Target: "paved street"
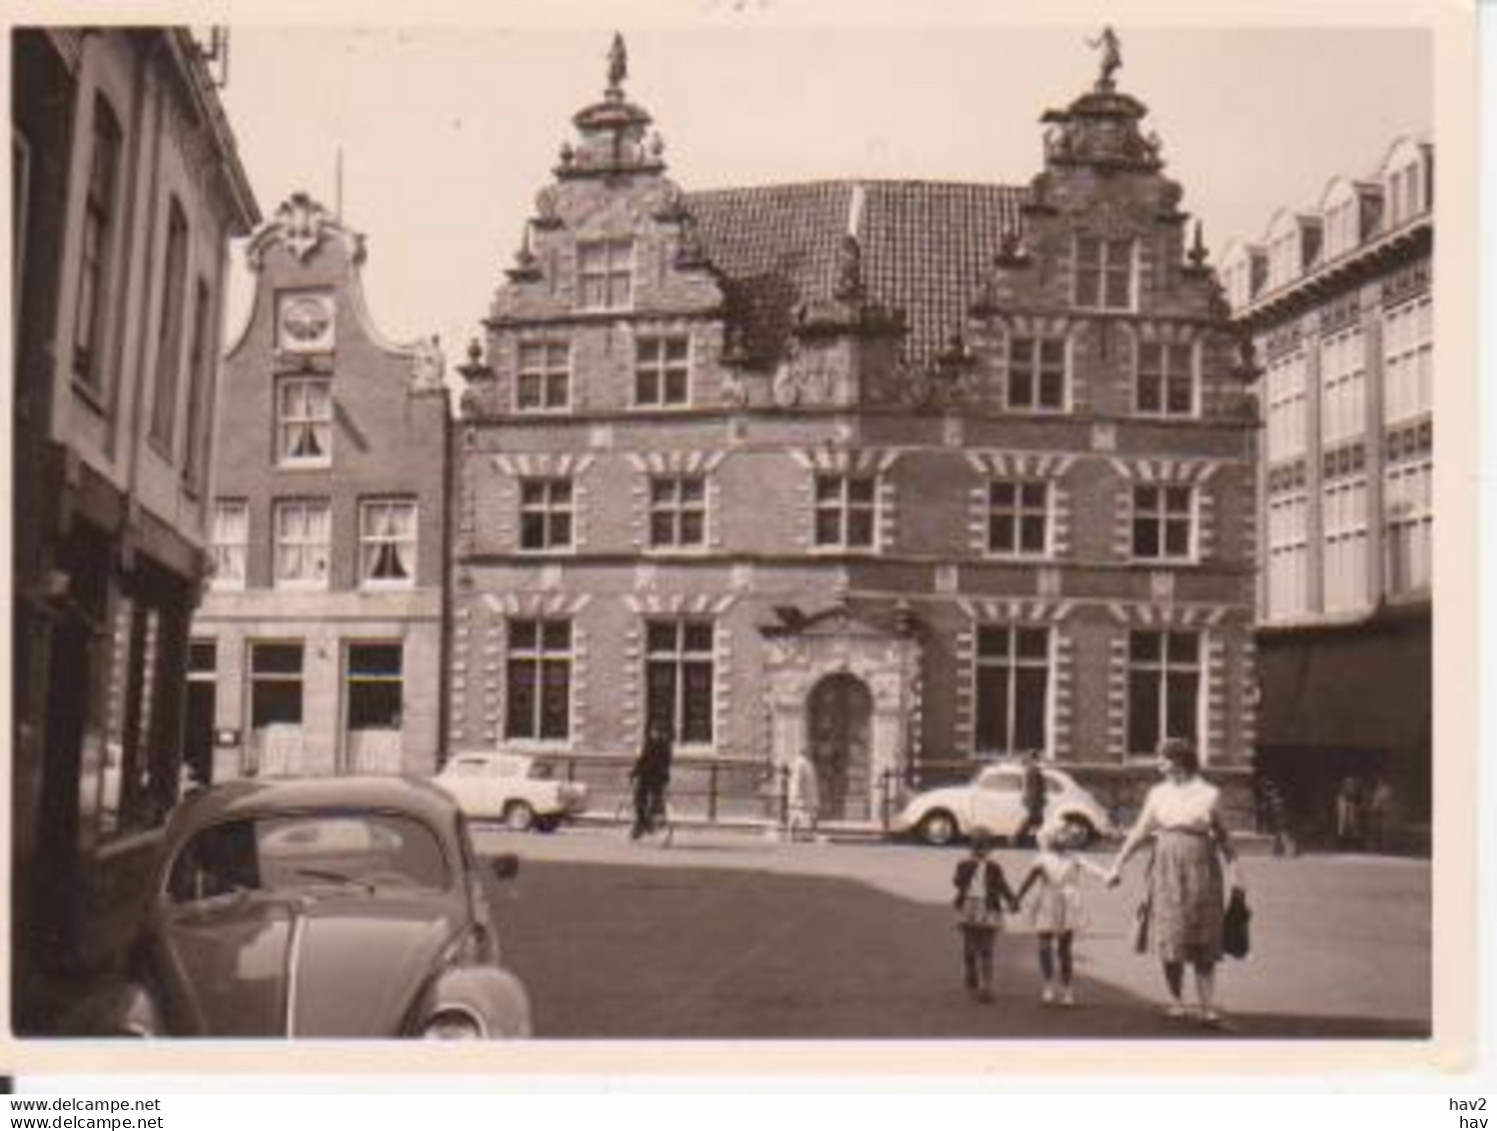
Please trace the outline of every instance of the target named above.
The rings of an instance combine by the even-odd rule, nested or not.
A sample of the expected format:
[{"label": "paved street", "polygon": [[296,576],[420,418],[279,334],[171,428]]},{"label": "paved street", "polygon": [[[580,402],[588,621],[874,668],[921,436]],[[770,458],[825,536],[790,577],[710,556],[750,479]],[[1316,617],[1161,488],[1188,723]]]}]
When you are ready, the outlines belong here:
[{"label": "paved street", "polygon": [[[888,845],[783,844],[737,833],[682,830],[671,848],[629,843],[620,829],[568,829],[551,837],[483,831],[481,851],[517,851],[524,861],[507,910],[506,960],[525,978],[534,998],[537,1036],[558,1038],[905,1037],[1163,1037],[1200,1035],[1202,1031],[1160,1018],[1158,965],[1131,952],[1127,926],[1141,877],[1139,867],[1115,893],[1092,884],[1086,894],[1092,926],[1078,942],[1078,1009],[1041,1007],[1032,945],[1021,915],[999,945],[999,1000],[990,1007],[970,1002],[959,982],[959,945],[948,908],[950,873],[959,851]],[[1343,857],[1309,857],[1291,861],[1263,857],[1245,862],[1254,912],[1252,956],[1223,966],[1222,997],[1239,1037],[1376,1037],[1424,1035],[1429,1013],[1429,862]],[[1002,850],[997,857],[1015,882],[1022,875],[1028,853]]]}]

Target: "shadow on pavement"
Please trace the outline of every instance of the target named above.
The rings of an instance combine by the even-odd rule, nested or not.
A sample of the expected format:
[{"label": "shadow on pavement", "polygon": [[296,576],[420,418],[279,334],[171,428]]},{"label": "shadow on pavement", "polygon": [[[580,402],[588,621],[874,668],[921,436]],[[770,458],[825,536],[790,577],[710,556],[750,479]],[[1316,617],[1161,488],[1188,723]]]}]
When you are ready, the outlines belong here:
[{"label": "shadow on pavement", "polygon": [[[1079,976],[1076,1008],[1045,1006],[1039,1000],[1040,982],[1030,936],[1015,934],[998,939],[997,1001],[989,1005],[972,1001],[961,984],[960,942],[951,915],[939,906],[920,905],[850,880],[731,869],[527,861],[505,911],[504,959],[530,987],[538,1038],[724,1039],[1103,1038],[1198,1041],[1204,1039],[1406,1039],[1428,1037],[1428,1028],[1416,1024],[1307,1016],[1243,1014],[1218,1031],[1161,1016],[1158,1002]],[[1086,946],[1101,943],[1081,937],[1077,948],[1083,970]]]}]

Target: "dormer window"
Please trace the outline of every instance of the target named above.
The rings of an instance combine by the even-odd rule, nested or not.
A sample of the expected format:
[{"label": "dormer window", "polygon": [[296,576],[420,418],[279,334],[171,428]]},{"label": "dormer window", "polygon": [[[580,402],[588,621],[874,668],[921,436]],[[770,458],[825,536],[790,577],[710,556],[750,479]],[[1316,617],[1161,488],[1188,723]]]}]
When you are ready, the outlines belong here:
[{"label": "dormer window", "polygon": [[629,238],[582,241],[577,244],[578,270],[578,299],[580,309],[594,311],[628,309],[632,302],[633,241]]},{"label": "dormer window", "polygon": [[1078,235],[1075,244],[1075,267],[1074,300],[1076,306],[1089,309],[1130,310],[1133,306],[1134,253],[1135,241],[1129,238],[1109,239]]},{"label": "dormer window", "polygon": [[1392,230],[1427,210],[1429,204],[1426,191],[1424,154],[1417,143],[1405,139],[1395,147],[1385,167],[1383,178],[1386,206],[1386,228]]}]

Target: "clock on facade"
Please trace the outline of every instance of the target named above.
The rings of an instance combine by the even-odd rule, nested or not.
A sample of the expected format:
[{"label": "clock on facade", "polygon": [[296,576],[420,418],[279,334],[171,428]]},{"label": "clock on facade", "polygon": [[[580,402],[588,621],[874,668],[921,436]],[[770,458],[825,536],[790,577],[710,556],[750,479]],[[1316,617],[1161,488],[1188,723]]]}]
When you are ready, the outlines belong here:
[{"label": "clock on facade", "polygon": [[277,345],[281,350],[299,353],[324,352],[332,349],[334,340],[334,315],[333,296],[328,293],[302,293],[279,296],[278,300]]}]

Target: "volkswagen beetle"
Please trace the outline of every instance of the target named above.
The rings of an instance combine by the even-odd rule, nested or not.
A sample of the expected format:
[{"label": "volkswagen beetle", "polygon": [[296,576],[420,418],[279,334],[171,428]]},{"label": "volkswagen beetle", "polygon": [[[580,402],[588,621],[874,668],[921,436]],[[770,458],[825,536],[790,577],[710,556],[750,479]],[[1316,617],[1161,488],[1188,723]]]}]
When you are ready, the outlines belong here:
[{"label": "volkswagen beetle", "polygon": [[[965,835],[974,827],[981,827],[1002,838],[1012,839],[1025,821],[1025,811],[1022,798],[1023,766],[1005,762],[982,768],[968,783],[929,790],[915,795],[890,822],[890,833],[896,836],[912,835],[928,844],[946,845]],[[1046,782],[1046,813],[1051,819],[1071,822],[1085,832],[1085,839],[1116,836],[1118,832],[1104,807],[1068,773],[1048,766],[1043,771]]]},{"label": "volkswagen beetle", "polygon": [[500,966],[494,882],[514,876],[519,862],[510,854],[481,866],[460,812],[446,793],[425,782],[396,778],[241,780],[205,790],[182,803],[170,819],[130,962],[130,979],[108,1006],[107,1031],[134,1036],[500,1038],[530,1035],[529,1003],[520,980]]}]

